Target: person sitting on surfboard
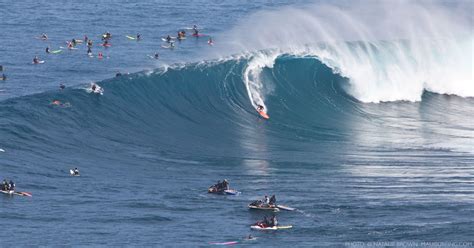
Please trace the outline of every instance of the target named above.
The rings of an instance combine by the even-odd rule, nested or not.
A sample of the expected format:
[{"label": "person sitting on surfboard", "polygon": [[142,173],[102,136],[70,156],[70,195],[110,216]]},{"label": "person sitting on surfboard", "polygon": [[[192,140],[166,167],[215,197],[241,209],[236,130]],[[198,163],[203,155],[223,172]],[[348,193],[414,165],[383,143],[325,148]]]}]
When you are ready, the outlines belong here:
[{"label": "person sitting on surfboard", "polygon": [[155,53],[154,56],[155,59],[159,59],[159,54],[157,53]]},{"label": "person sitting on surfboard", "polygon": [[269,205],[272,206],[276,205],[276,199],[275,195],[272,195],[269,200]]},{"label": "person sitting on surfboard", "polygon": [[61,83],[60,84],[59,86],[60,90],[64,90],[65,89],[65,85]]},{"label": "person sitting on surfboard", "polygon": [[78,168],[74,168],[73,171],[72,169],[73,175],[79,175],[79,171]]},{"label": "person sitting on surfboard", "polygon": [[39,59],[38,56],[35,56],[33,60],[34,65],[35,64],[38,64],[39,63]]},{"label": "person sitting on surfboard", "polygon": [[199,31],[197,27],[197,25],[193,25],[193,29],[192,29],[194,33],[193,34],[194,36],[198,36],[199,35]]},{"label": "person sitting on surfboard", "polygon": [[257,107],[257,111],[260,112],[264,110],[264,107],[262,105],[258,105]]},{"label": "person sitting on surfboard", "polygon": [[166,40],[166,42],[171,43],[172,38],[171,37],[170,35],[167,35]]},{"label": "person sitting on surfboard", "polygon": [[15,189],[15,185],[13,181],[11,180],[10,179],[9,186],[9,190],[11,191]]},{"label": "person sitting on surfboard", "polygon": [[270,222],[271,222],[270,225],[271,227],[279,225],[278,224],[278,222],[275,214],[273,214],[273,215]]},{"label": "person sitting on surfboard", "polygon": [[4,179],[2,183],[2,190],[4,191],[8,191],[9,189],[9,185],[6,179]]},{"label": "person sitting on surfboard", "polygon": [[48,38],[46,34],[44,33],[42,33],[41,38],[43,40],[47,40]]},{"label": "person sitting on surfboard", "polygon": [[137,41],[141,39],[141,34],[137,33],[136,37]]},{"label": "person sitting on surfboard", "polygon": [[209,37],[208,43],[209,45],[213,45],[213,42],[212,37]]},{"label": "person sitting on surfboard", "polygon": [[2,76],[0,78],[2,81],[5,81],[7,78],[5,74],[2,74]]},{"label": "person sitting on surfboard", "polygon": [[50,52],[50,48],[48,47],[50,46],[46,47],[45,52],[49,54]]}]

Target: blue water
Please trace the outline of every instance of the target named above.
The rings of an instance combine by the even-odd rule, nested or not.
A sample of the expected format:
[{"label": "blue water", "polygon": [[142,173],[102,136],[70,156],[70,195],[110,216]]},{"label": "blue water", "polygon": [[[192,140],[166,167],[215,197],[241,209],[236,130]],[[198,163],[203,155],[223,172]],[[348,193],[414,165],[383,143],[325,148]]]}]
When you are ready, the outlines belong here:
[{"label": "blue water", "polygon": [[[253,51],[243,48],[240,53],[225,53],[229,32],[243,20],[263,11],[279,13],[286,8],[306,6],[307,1],[243,1],[239,2],[175,1],[99,1],[65,3],[57,1],[24,1],[1,5],[0,63],[9,79],[0,82],[0,151],[0,177],[15,180],[19,191],[32,192],[33,198],[1,195],[0,222],[6,227],[0,233],[1,245],[166,246],[207,247],[212,242],[238,241],[244,245],[280,247],[293,246],[351,246],[352,242],[400,241],[405,242],[462,242],[472,246],[474,225],[474,97],[461,94],[444,94],[433,84],[420,91],[419,99],[407,101],[410,95],[393,100],[365,101],[358,90],[371,93],[372,100],[389,85],[380,85],[376,89],[360,87],[348,69],[333,67],[322,54],[305,54],[281,51],[258,71],[258,78],[250,80],[251,87],[246,73],[261,59],[267,61],[275,46]],[[251,231],[249,227],[266,213],[249,211],[246,206],[252,201],[274,193],[281,204],[297,208],[294,212],[277,213],[280,224],[294,225],[292,229],[273,232]],[[173,51],[160,48],[162,36],[197,23],[204,28],[202,32],[215,38],[216,46],[208,46],[206,37],[185,39]],[[73,37],[82,38],[85,34],[94,40],[93,53],[102,51],[109,59],[87,58],[85,45],[58,55],[44,54],[47,45],[54,50]],[[236,197],[206,194],[208,186],[225,178],[229,179],[231,187],[243,192]],[[103,96],[88,93],[84,89],[92,80],[97,82],[106,90]],[[106,31],[112,32],[112,48],[99,48],[99,35]],[[254,110],[255,101],[264,101],[270,120],[262,120]],[[363,43],[347,41],[352,49],[370,50]],[[31,60],[36,54],[46,61],[43,65],[32,65]],[[80,168],[81,177],[69,177],[69,168]],[[136,42],[124,37],[142,33],[143,40]],[[34,39],[44,31],[51,38],[47,41]],[[156,51],[162,56],[158,61],[147,57]],[[68,104],[62,107],[49,104],[57,99]],[[375,52],[376,61],[387,63],[385,58]],[[252,241],[243,240],[249,233],[258,238]],[[59,82],[67,85],[66,91],[58,91]],[[463,92],[470,95],[471,78]],[[446,81],[441,86],[458,84]],[[125,73],[120,77],[114,77],[116,72]]]}]

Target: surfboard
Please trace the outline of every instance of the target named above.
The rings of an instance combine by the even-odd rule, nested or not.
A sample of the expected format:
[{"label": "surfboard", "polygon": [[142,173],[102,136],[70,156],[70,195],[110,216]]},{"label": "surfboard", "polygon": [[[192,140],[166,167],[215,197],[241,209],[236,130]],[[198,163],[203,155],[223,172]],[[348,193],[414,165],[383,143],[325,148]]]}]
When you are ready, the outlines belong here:
[{"label": "surfboard", "polygon": [[101,44],[101,46],[108,47],[112,46],[111,45],[110,43],[108,44]]},{"label": "surfboard", "polygon": [[13,190],[8,191],[0,190],[0,193],[2,193],[10,195],[14,195],[25,196],[32,197],[32,194],[28,192],[16,192]]},{"label": "surfboard", "polygon": [[46,62],[42,60],[40,61],[39,61],[36,63],[32,62],[32,64],[42,64]]},{"label": "surfboard", "polygon": [[169,46],[161,45],[162,48],[169,49],[174,49],[174,46]]},{"label": "surfboard", "polygon": [[295,208],[290,207],[283,205],[277,205],[277,208],[288,211],[293,211],[297,209]]},{"label": "surfboard", "polygon": [[258,230],[277,230],[288,229],[292,228],[292,225],[281,226],[265,227],[261,227],[257,225],[253,225],[252,224],[251,229]]},{"label": "surfboard", "polygon": [[5,150],[0,148],[0,152],[5,152]]},{"label": "surfboard", "polygon": [[209,35],[203,34],[192,34],[193,37],[202,37],[207,36]]},{"label": "surfboard", "polygon": [[62,52],[62,50],[58,49],[60,50],[55,50],[49,52],[52,54],[57,54]]},{"label": "surfboard", "polygon": [[280,211],[279,208],[275,207],[260,207],[252,205],[248,205],[249,209],[262,210],[267,210],[276,212]]},{"label": "surfboard", "polygon": [[215,245],[231,245],[238,244],[238,241],[231,241],[227,242],[212,242],[208,244]]},{"label": "surfboard", "polygon": [[32,194],[28,192],[16,192],[13,194],[17,195],[22,196],[32,197]]},{"label": "surfboard", "polygon": [[228,189],[230,190],[226,190],[222,191],[225,193],[223,194],[233,195],[237,195],[241,193],[239,192],[238,191],[233,189]]},{"label": "surfboard", "polygon": [[263,111],[258,111],[258,112],[262,118],[267,119],[269,119],[269,116],[267,115],[268,114]]},{"label": "surfboard", "polygon": [[128,35],[126,35],[126,39],[127,38],[131,40],[136,40],[136,38]]}]

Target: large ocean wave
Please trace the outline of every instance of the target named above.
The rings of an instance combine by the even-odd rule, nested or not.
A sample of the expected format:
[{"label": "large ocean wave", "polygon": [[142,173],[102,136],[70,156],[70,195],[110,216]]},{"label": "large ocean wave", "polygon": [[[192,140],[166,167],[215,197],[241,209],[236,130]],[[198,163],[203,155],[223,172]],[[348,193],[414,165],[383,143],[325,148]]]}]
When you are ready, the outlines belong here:
[{"label": "large ocean wave", "polygon": [[[50,153],[52,149],[64,149],[73,153],[80,147],[80,151],[106,154],[127,153],[133,150],[146,157],[147,151],[173,154],[177,152],[199,156],[258,156],[264,153],[281,153],[281,144],[302,144],[312,146],[314,141],[348,142],[356,136],[361,137],[374,131],[391,128],[408,133],[413,131],[413,121],[419,122],[418,106],[409,107],[395,103],[383,110],[379,105],[365,104],[352,94],[351,80],[337,73],[318,57],[283,54],[276,56],[271,52],[260,53],[221,60],[174,66],[164,69],[121,76],[98,83],[106,89],[103,96],[88,93],[81,87],[33,95],[7,100],[0,105],[2,141],[2,148]],[[444,99],[425,92],[423,102],[423,118],[441,121],[435,113],[451,111],[449,106],[445,106]],[[267,122],[259,118],[254,105],[265,102],[271,119]],[[470,123],[458,123],[459,138],[466,138]],[[54,99],[68,104],[61,107],[50,104]],[[402,109],[406,118],[401,121],[394,119]],[[457,113],[464,116],[469,109],[465,108]]]}]

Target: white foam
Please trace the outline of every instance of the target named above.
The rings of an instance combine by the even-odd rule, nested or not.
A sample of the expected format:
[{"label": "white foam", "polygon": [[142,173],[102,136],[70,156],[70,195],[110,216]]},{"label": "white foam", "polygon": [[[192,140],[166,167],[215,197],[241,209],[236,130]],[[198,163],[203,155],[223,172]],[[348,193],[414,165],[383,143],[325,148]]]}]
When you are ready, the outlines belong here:
[{"label": "white foam", "polygon": [[[473,56],[474,38],[470,21],[470,2],[455,2],[448,5],[430,2],[396,1],[372,2],[357,2],[339,6],[314,4],[297,9],[289,8],[273,11],[263,11],[248,17],[227,34],[231,47],[226,48],[226,52],[274,50],[284,53],[317,56],[324,63],[350,80],[349,94],[364,102],[396,101],[400,100],[419,101],[424,90],[442,94],[452,94],[464,97],[474,97]],[[255,53],[243,75],[252,105],[263,104],[266,92],[261,91],[265,88],[260,78],[260,73],[264,67],[272,67],[278,54]]]}]

